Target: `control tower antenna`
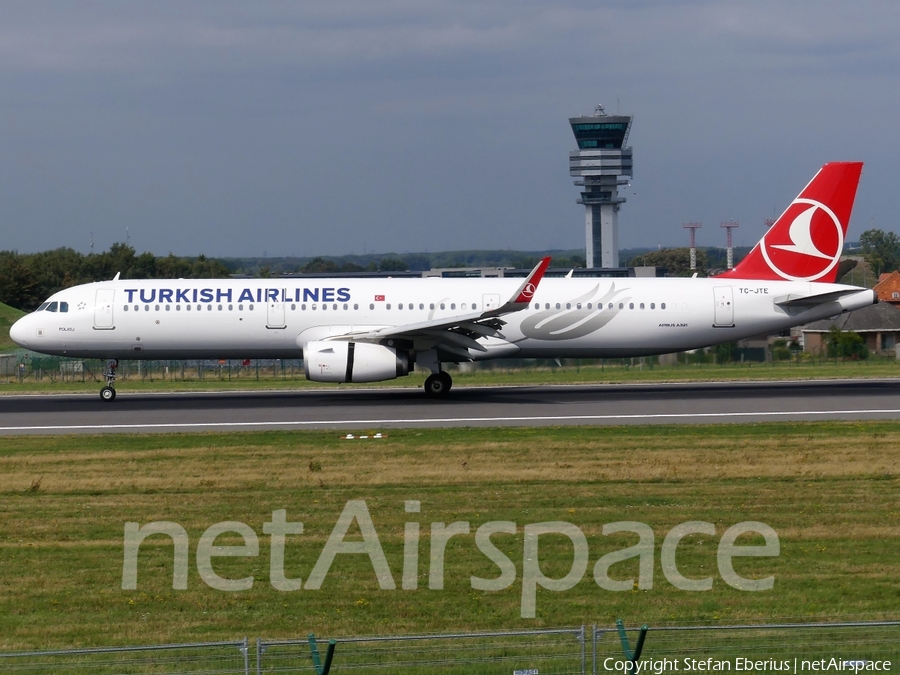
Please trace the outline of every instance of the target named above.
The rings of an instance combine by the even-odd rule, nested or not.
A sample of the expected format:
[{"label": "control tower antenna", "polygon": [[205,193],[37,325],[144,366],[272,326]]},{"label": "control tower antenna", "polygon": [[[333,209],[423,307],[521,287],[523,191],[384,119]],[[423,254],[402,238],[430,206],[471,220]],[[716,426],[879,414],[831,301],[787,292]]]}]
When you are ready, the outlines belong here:
[{"label": "control tower antenna", "polygon": [[698,222],[689,222],[683,224],[683,228],[690,229],[690,270],[696,270],[697,266],[696,245],[696,230],[702,227],[702,224]]},{"label": "control tower antenna", "polygon": [[592,115],[570,118],[569,121],[579,149],[569,153],[570,176],[578,178],[574,184],[583,188],[581,198],[576,202],[585,206],[586,268],[615,268],[619,266],[618,251],[618,226],[617,215],[621,204],[627,200],[617,194],[618,187],[630,184],[633,173],[632,150],[627,143],[633,117],[629,115],[608,115],[602,105],[597,105]]},{"label": "control tower antenna", "polygon": [[720,227],[726,229],[727,235],[727,246],[726,250],[727,260],[727,269],[733,269],[733,242],[732,231],[739,227],[739,222],[732,220],[728,221],[720,222]]}]

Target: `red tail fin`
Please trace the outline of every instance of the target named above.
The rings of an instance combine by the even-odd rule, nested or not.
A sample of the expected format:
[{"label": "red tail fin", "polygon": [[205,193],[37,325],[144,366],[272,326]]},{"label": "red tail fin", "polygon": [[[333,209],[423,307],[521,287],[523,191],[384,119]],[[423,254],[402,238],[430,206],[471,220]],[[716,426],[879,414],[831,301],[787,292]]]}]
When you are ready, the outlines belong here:
[{"label": "red tail fin", "polygon": [[816,175],[747,256],[732,270],[722,273],[720,277],[767,280],[795,280],[829,282],[837,281],[838,266],[863,165],[861,162],[835,162],[824,165]]}]

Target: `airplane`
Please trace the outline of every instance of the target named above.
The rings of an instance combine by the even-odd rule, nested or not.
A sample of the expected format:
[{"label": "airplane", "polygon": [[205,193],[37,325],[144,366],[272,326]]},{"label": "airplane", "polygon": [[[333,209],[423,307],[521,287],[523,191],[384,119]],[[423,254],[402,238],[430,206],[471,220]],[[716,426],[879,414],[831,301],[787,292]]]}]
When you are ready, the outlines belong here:
[{"label": "airplane", "polygon": [[451,390],[452,380],[441,364],[507,358],[636,357],[690,350],[775,332],[877,303],[873,290],[836,283],[839,264],[863,163],[837,162],[825,164],[738,266],[711,278],[543,278],[551,259],[544,257],[525,279],[446,278],[174,280],[110,280],[63,289],[13,325],[9,335],[19,346],[45,354],[108,360],[101,400],[114,401],[117,361],[128,359],[163,359],[302,358],[307,379],[318,382],[377,382],[406,376],[416,368],[431,371],[424,385],[427,396],[444,397]]}]

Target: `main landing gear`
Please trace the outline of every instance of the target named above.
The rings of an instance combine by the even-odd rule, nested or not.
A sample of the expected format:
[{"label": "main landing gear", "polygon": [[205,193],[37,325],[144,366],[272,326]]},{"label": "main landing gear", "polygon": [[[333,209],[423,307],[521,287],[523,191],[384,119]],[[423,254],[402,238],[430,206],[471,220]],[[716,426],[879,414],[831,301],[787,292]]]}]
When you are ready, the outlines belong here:
[{"label": "main landing gear", "polygon": [[433,398],[441,398],[446,396],[449,392],[452,386],[452,378],[448,373],[441,371],[429,376],[426,380],[424,386],[426,395]]},{"label": "main landing gear", "polygon": [[107,385],[100,389],[100,397],[103,402],[112,402],[116,396],[116,391],[114,387],[116,376],[116,370],[118,366],[118,361],[114,359],[107,362],[107,368],[104,374],[107,382]]}]

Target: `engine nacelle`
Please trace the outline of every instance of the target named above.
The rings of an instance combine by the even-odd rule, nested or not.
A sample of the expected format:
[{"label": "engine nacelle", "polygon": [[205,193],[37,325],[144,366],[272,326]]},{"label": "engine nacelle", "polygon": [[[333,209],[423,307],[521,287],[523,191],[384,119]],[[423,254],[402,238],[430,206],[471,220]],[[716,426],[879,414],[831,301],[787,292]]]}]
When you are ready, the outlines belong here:
[{"label": "engine nacelle", "polygon": [[345,341],[314,341],[307,343],[303,350],[304,368],[307,379],[319,382],[372,382],[388,380],[408,375],[414,368],[414,353],[378,344],[349,342]]}]

